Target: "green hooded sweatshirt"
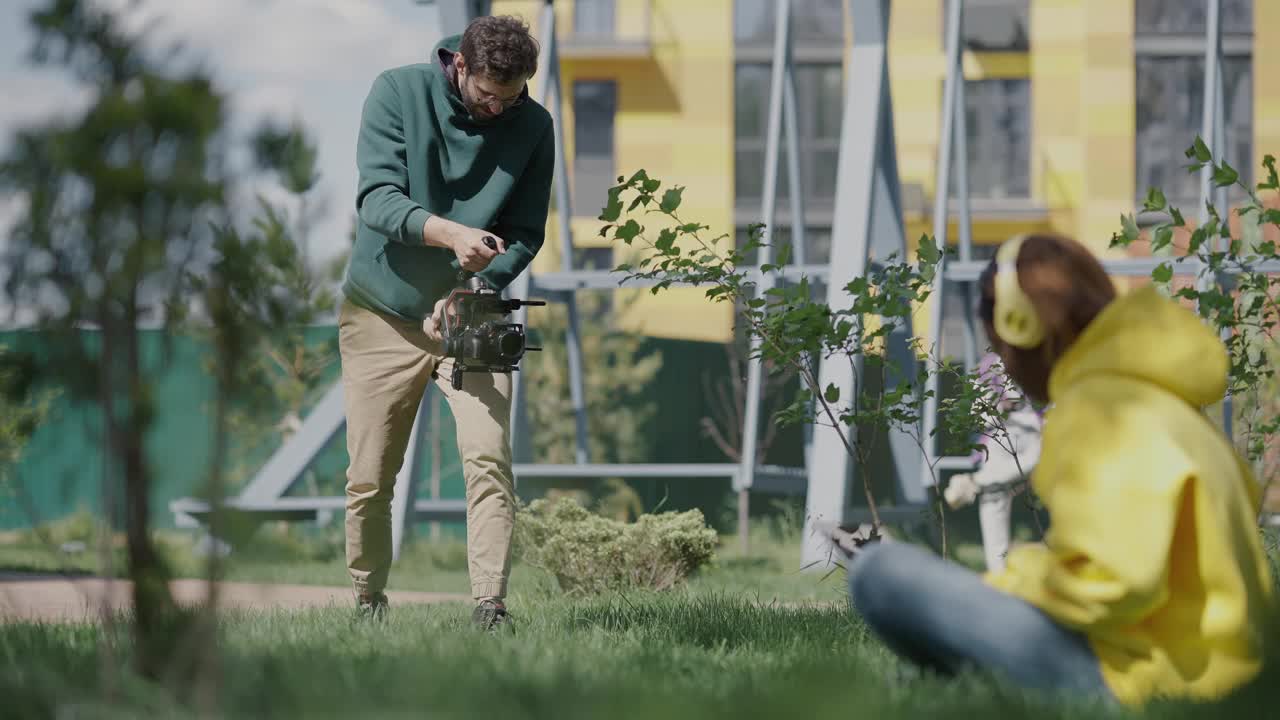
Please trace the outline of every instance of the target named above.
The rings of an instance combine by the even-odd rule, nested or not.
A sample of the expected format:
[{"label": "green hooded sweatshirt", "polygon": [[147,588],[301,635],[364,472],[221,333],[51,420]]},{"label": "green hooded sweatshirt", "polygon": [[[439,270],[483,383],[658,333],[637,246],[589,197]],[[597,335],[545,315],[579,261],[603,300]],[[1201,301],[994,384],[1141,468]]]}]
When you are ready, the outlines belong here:
[{"label": "green hooded sweatshirt", "polygon": [[543,244],[554,163],[554,138],[550,114],[523,91],[524,101],[486,122],[473,119],[463,103],[452,80],[452,59],[462,37],[446,37],[433,51],[435,61],[390,69],[378,75],[364,104],[357,146],[358,185],[356,203],[358,218],[355,240],[343,287],[344,295],[358,306],[415,322],[430,315],[436,302],[457,285],[459,265],[452,250],[425,246],[421,232],[432,213],[470,227],[488,229],[507,241],[506,253],[496,257],[480,275],[500,291],[525,269]]}]

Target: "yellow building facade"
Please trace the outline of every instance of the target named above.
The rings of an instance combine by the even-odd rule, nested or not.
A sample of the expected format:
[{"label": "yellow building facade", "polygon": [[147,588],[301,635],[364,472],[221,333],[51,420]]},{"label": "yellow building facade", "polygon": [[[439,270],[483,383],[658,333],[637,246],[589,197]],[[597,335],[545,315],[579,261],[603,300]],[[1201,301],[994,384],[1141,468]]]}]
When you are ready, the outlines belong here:
[{"label": "yellow building facade", "polygon": [[[1051,231],[1071,235],[1104,253],[1121,215],[1140,208],[1144,177],[1165,177],[1148,166],[1178,166],[1201,121],[1194,88],[1197,40],[1192,0],[1093,0],[969,0],[966,20],[999,36],[1008,21],[1016,31],[1016,42],[992,49],[976,39],[964,53],[963,65],[975,128],[970,126],[971,179],[980,163],[995,163],[971,191],[974,242],[988,247],[1018,232]],[[729,235],[760,216],[740,189],[744,153],[740,130],[742,89],[767,96],[768,89],[743,84],[744,28],[749,12],[772,18],[771,0],[557,0],[566,149],[576,199],[586,164],[577,157],[576,138],[591,132],[575,118],[575,90],[602,81],[611,85],[611,174],[628,174],[642,167],[669,185],[686,185],[684,210],[690,219]],[[945,60],[943,28],[946,0],[896,0],[891,7],[889,61],[899,168],[904,190],[904,216],[909,240],[931,231]],[[1231,53],[1241,82],[1227,78],[1228,139],[1248,154],[1232,164],[1257,168],[1265,152],[1280,153],[1280,76],[1266,71],[1280,56],[1280,43],[1255,30],[1280,25],[1280,1],[1224,0],[1224,51]],[[701,291],[689,289],[639,298],[626,315],[628,325],[653,336],[721,342],[730,337],[730,308],[703,300]],[[574,245],[593,249],[601,263],[608,260],[608,241],[598,237],[598,206],[573,208]],[[793,0],[794,13],[814,12],[811,25],[829,25],[856,0]],[[494,0],[493,13],[522,15],[539,31],[537,0]],[[548,246],[535,263],[535,273],[560,269],[556,217],[548,226]],[[1015,128],[1018,178],[1010,191],[1000,134],[1003,127]],[[806,225],[829,232],[830,211],[806,212]],[[999,101],[1006,118],[983,118],[988,97]],[[814,58],[802,38],[796,39],[797,67]],[[829,163],[831,147],[801,157]],[[1188,6],[1183,26],[1169,5]],[[956,237],[954,203],[949,238]],[[810,112],[802,96],[799,113]]]}]

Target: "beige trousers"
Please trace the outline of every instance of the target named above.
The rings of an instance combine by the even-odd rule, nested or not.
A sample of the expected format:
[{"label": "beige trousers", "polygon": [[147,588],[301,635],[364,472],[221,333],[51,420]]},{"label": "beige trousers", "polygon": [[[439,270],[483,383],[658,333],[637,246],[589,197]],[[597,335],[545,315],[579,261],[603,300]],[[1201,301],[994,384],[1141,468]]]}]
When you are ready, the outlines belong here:
[{"label": "beige trousers", "polygon": [[339,315],[339,338],[349,458],[346,491],[346,556],[350,576],[358,592],[377,592],[385,589],[392,559],[391,504],[396,476],[403,463],[414,419],[429,381],[436,378],[456,420],[458,448],[463,464],[467,504],[467,539],[470,577],[473,597],[505,597],[510,568],[510,550],[515,504],[509,431],[510,377],[504,374],[467,373],[461,390],[454,390],[449,380],[453,360],[443,357],[443,347],[427,338],[420,325],[385,316],[344,301]]}]

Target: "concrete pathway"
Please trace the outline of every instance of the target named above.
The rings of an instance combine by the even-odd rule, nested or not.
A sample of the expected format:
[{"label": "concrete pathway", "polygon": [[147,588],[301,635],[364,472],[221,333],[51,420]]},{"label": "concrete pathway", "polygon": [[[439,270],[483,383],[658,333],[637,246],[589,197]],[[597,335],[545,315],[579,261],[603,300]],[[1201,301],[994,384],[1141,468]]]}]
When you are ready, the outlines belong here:
[{"label": "concrete pathway", "polygon": [[[105,601],[112,610],[127,610],[130,605],[131,585],[128,581],[79,576],[0,573],[0,623],[27,620],[62,621],[99,620]],[[224,582],[221,586],[219,603],[224,607],[244,609],[295,609],[332,606],[354,608],[354,601],[350,588],[321,586]],[[393,606],[424,603],[470,602],[470,597],[465,594],[403,591],[387,593]],[[192,605],[203,602],[207,593],[206,582],[199,580],[185,579],[171,582],[171,591],[179,604]]]}]

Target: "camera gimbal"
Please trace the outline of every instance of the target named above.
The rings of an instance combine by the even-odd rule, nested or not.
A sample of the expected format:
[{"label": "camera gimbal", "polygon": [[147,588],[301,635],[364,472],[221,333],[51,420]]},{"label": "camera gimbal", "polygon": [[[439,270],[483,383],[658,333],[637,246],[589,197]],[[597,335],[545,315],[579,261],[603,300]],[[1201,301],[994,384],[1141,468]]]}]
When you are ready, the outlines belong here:
[{"label": "camera gimbal", "polygon": [[[442,331],[445,355],[454,359],[451,380],[453,388],[461,389],[464,372],[499,372],[508,373],[519,370],[518,365],[525,352],[542,350],[527,345],[524,326],[518,323],[500,322],[501,318],[522,307],[533,306],[544,306],[546,302],[517,299],[505,299],[481,278],[467,271],[459,273],[459,281],[464,286],[453,290],[446,300],[442,313]],[[485,236],[483,240],[490,249],[497,250],[497,240],[492,236]]]}]

